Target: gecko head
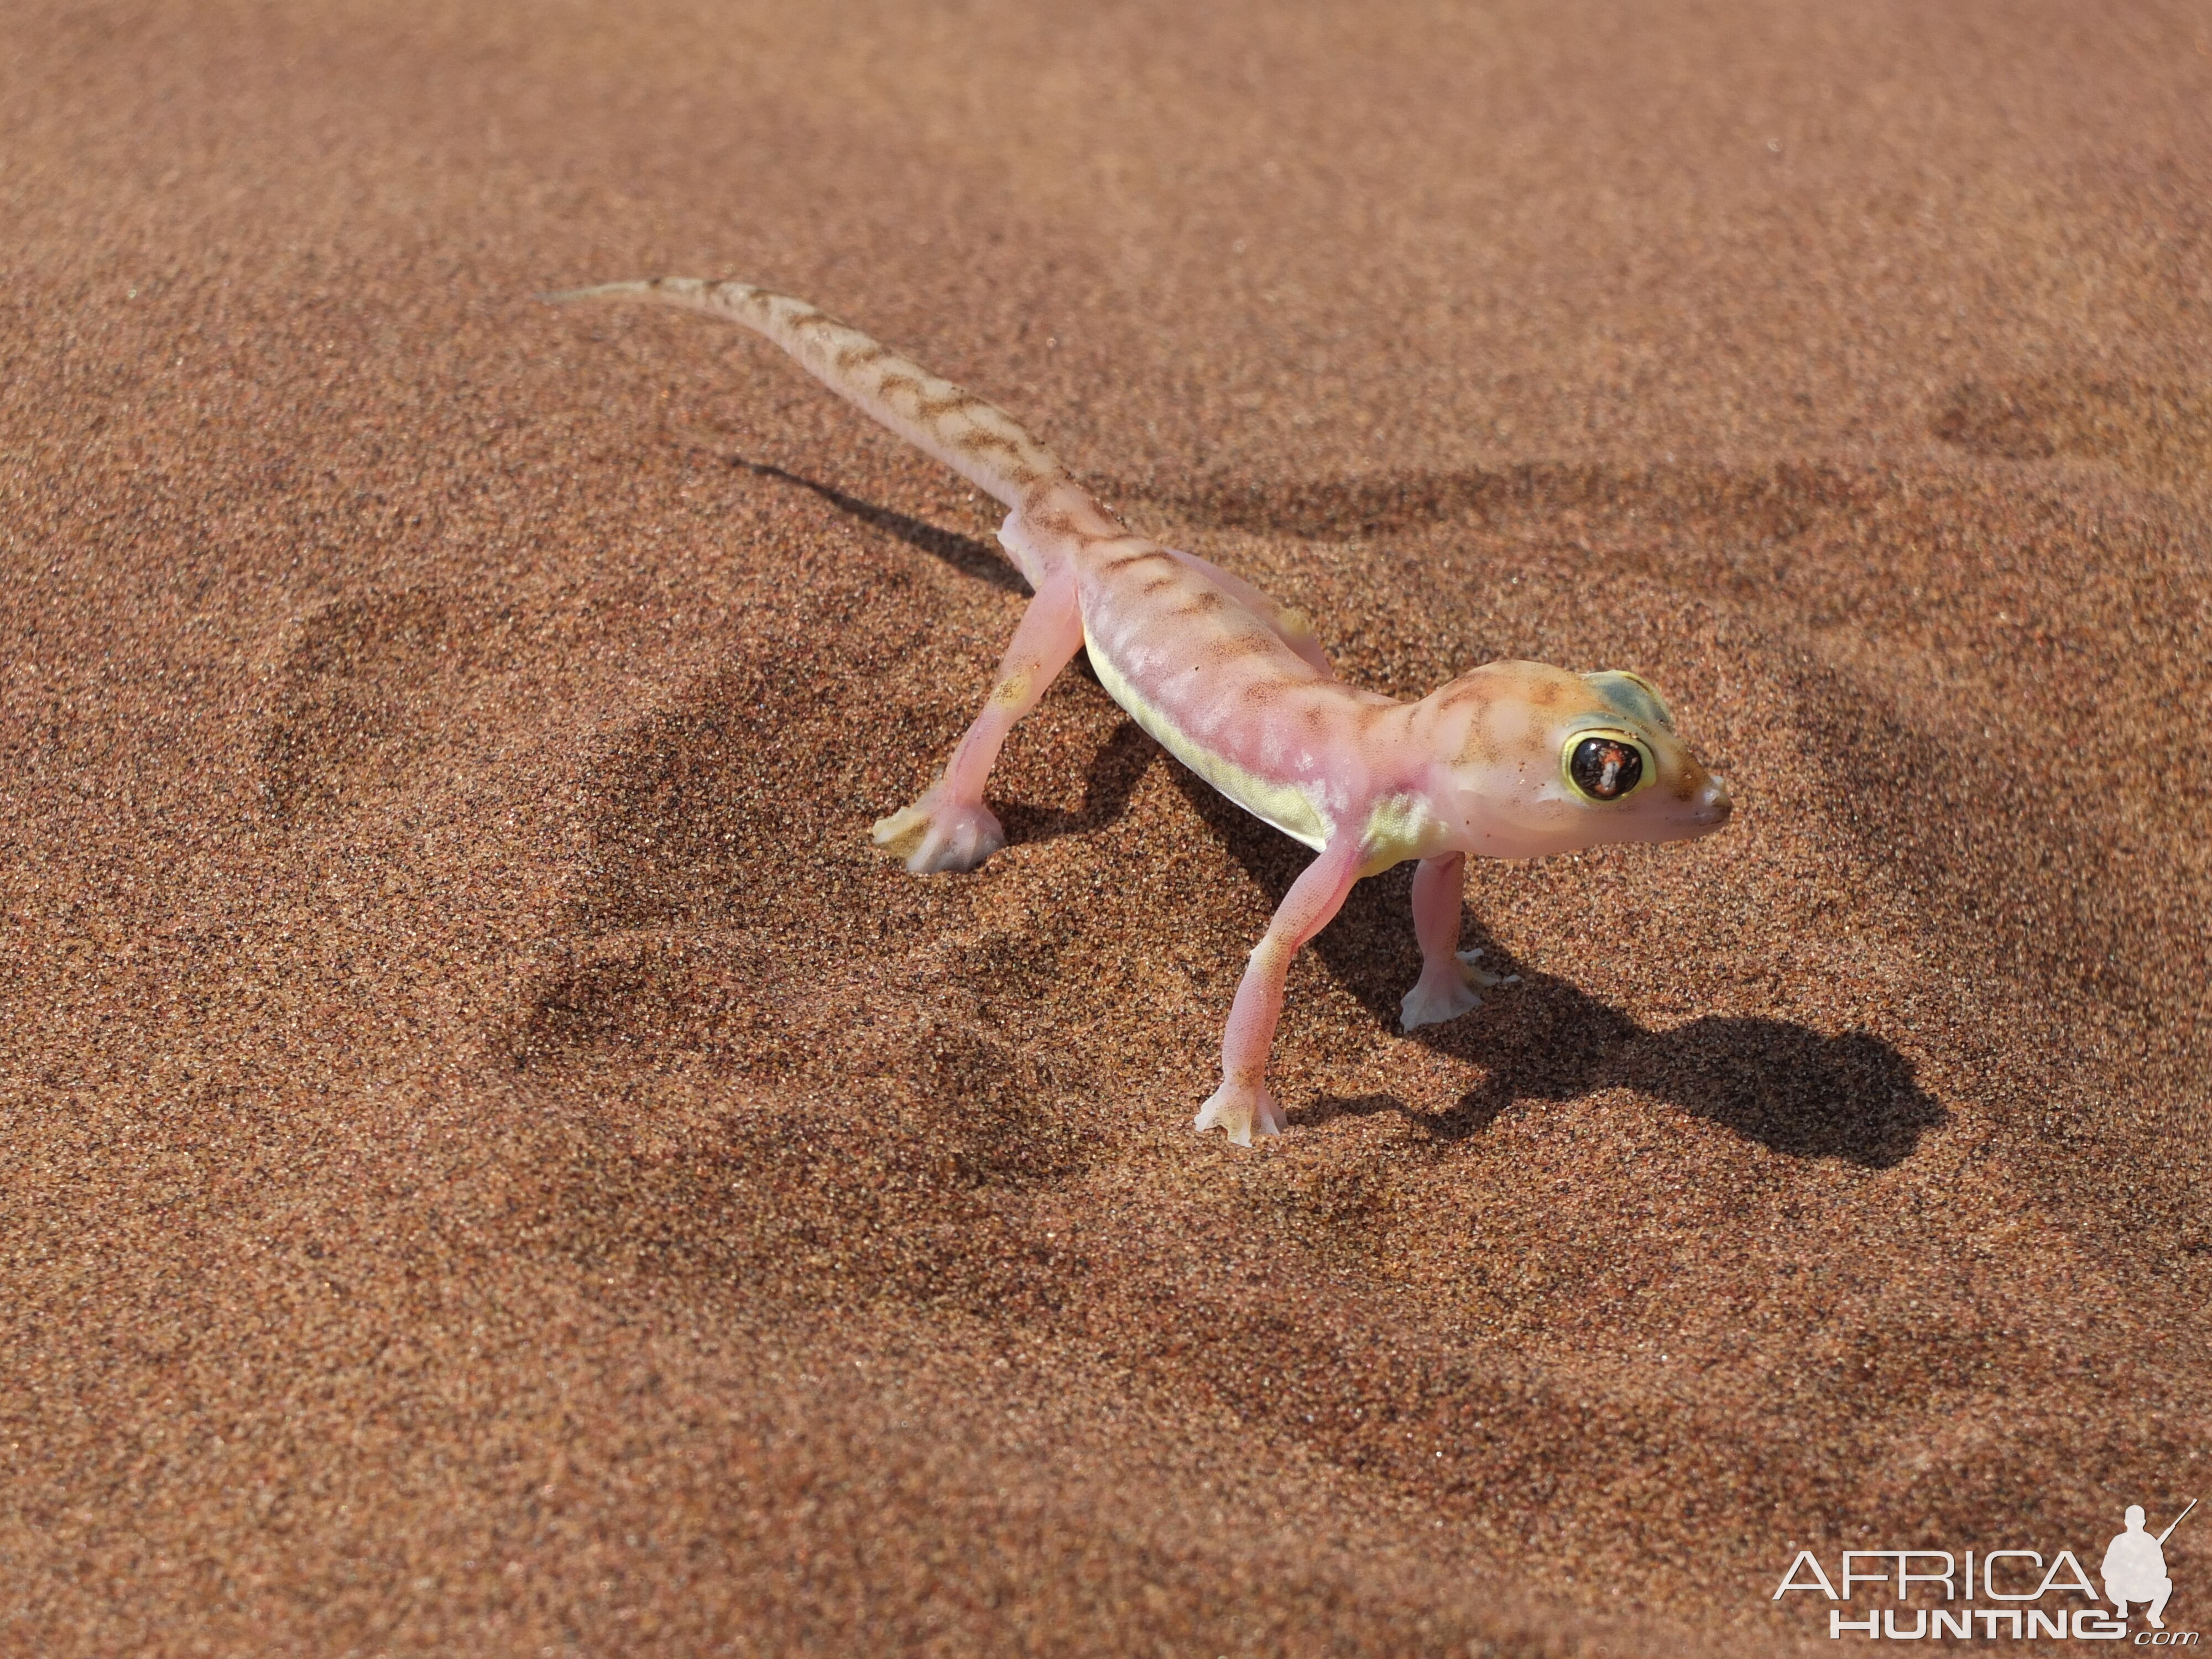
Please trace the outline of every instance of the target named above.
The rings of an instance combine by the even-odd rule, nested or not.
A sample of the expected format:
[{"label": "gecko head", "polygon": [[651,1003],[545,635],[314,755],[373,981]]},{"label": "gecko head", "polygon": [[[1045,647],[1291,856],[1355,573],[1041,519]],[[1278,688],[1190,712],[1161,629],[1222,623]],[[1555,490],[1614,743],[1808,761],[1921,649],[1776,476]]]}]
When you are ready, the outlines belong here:
[{"label": "gecko head", "polygon": [[1437,693],[1444,710],[1456,711],[1451,793],[1468,830],[1468,849],[1510,857],[1537,856],[1601,844],[1674,841],[1708,835],[1728,823],[1733,808],[1726,785],[1703,767],[1674,732],[1672,711],[1656,689],[1638,675],[1616,671],[1579,674],[1528,661],[1479,668]]}]

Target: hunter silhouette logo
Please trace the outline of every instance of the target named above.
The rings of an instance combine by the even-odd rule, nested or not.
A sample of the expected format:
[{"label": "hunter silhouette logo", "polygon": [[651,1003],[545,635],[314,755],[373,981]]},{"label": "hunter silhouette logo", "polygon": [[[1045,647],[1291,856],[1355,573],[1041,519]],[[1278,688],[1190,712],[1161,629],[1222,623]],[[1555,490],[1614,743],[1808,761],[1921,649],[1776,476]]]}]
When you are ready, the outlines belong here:
[{"label": "hunter silhouette logo", "polygon": [[[2124,1530],[2112,1537],[2100,1564],[2102,1595],[2075,1550],[2062,1548],[2047,1559],[2039,1550],[2016,1547],[1969,1550],[1961,1554],[1937,1548],[1846,1550],[1832,1579],[1814,1550],[1800,1549],[1772,1595],[1778,1602],[1793,1591],[1813,1593],[1838,1605],[1829,1608],[1829,1635],[1838,1640],[1848,1632],[1874,1639],[2072,1640],[2124,1641],[2142,1648],[2197,1647],[2202,1639],[2195,1631],[2167,1631],[2164,1615],[2175,1588],[2165,1556],[2165,1544],[2198,1503],[2193,1497],[2161,1532],[2148,1531],[2142,1505],[2126,1507]],[[2130,1632],[2130,1607],[2141,1608],[2146,1627]]]},{"label": "hunter silhouette logo", "polygon": [[2154,1629],[2164,1630],[2163,1613],[2173,1588],[2164,1561],[2163,1544],[2197,1503],[2193,1499],[2163,1532],[2153,1536],[2145,1530],[2145,1510],[2139,1505],[2130,1505],[2124,1513],[2125,1530],[2112,1538],[2103,1559],[2101,1571],[2107,1598],[2114,1603],[2117,1618],[2126,1619],[2130,1602],[2148,1602],[2147,1620]]}]

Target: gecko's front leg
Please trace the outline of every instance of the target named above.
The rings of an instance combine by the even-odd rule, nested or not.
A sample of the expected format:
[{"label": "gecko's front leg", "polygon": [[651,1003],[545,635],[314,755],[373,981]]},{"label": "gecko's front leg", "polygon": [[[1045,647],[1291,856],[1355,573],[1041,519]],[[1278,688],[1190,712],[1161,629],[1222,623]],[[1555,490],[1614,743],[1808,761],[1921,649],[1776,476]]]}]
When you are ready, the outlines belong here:
[{"label": "gecko's front leg", "polygon": [[1201,1133],[1218,1126],[1226,1129],[1231,1143],[1249,1147],[1254,1133],[1277,1136],[1286,1124],[1281,1109],[1266,1086],[1267,1061],[1281,1011],[1287,971],[1297,951],[1334,917],[1359,873],[1363,850],[1358,836],[1340,832],[1293,884],[1251,955],[1235,997],[1224,1038],[1223,1081],[1195,1115],[1194,1128]]},{"label": "gecko's front leg", "polygon": [[1480,1006],[1477,988],[1512,982],[1474,965],[1479,951],[1458,952],[1465,878],[1465,855],[1453,853],[1420,860],[1413,882],[1412,903],[1416,936],[1423,953],[1423,969],[1417,983],[1401,1000],[1401,1029],[1407,1031],[1449,1020]]},{"label": "gecko's front leg", "polygon": [[1005,845],[1004,830],[981,799],[985,782],[1007,733],[1034,705],[1083,641],[1083,630],[1073,574],[1066,568],[1049,576],[1031,601],[1006,650],[985,707],[962,738],[942,776],[911,805],[874,823],[873,844],[902,859],[910,873],[972,871]]}]

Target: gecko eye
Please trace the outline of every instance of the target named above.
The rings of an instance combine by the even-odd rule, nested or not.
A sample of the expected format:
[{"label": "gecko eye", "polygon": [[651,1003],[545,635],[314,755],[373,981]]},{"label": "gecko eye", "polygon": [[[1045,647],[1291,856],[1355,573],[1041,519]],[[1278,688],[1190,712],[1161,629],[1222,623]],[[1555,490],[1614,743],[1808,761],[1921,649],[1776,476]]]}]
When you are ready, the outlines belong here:
[{"label": "gecko eye", "polygon": [[1565,769],[1569,781],[1579,794],[1599,802],[1617,801],[1632,792],[1643,779],[1645,769],[1641,746],[1621,734],[1598,733],[1571,739]]}]

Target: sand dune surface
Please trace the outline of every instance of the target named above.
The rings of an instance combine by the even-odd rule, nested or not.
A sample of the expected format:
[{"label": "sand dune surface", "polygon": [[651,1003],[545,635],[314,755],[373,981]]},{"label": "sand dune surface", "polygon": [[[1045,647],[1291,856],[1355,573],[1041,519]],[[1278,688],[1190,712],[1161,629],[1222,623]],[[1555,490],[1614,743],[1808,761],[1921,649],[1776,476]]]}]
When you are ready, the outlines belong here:
[{"label": "sand dune surface", "polygon": [[[2212,41],[2202,9],[1779,4],[1015,8],[25,3],[0,47],[0,945],[1,1652],[30,1654],[1753,1654],[1833,1650],[1823,1597],[1772,1593],[1799,1549],[2101,1549],[2130,1502],[2166,1518],[2212,1480],[2208,605],[2212,605]],[[1646,673],[1740,803],[1718,837],[1474,870],[1467,931],[1517,983],[1409,1038],[1395,1018],[1417,965],[1404,868],[1369,880],[1294,970],[1274,1066],[1291,1130],[1254,1153],[1191,1133],[1243,958],[1308,856],[1162,754],[1078,663],[1011,739],[991,790],[1012,844],[977,874],[916,880],[869,848],[867,828],[926,785],[973,711],[1024,601],[985,501],[744,337],[690,317],[541,307],[543,289],[659,273],[737,276],[807,296],[1016,411],[1136,524],[1306,609],[1346,679],[1404,697],[1497,658]],[[2168,1541],[2175,1629],[2212,1622],[2212,1518]]]}]

